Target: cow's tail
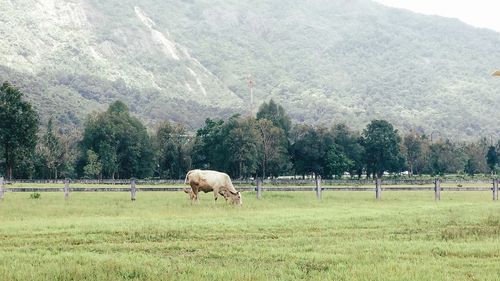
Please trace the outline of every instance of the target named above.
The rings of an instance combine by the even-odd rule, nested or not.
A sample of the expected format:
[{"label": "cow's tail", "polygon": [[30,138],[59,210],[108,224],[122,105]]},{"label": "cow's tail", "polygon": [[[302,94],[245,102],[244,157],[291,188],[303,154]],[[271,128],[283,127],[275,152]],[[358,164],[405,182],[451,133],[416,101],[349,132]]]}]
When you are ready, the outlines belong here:
[{"label": "cow's tail", "polygon": [[185,180],[185,184],[189,184],[189,178],[188,178],[192,171],[189,171],[186,175]]}]

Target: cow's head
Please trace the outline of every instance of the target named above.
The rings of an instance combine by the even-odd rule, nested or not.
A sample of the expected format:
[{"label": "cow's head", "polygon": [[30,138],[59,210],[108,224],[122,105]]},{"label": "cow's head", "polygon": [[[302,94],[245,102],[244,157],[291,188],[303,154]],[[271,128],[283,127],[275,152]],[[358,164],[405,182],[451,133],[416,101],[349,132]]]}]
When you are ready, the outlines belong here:
[{"label": "cow's head", "polygon": [[231,200],[231,202],[237,205],[242,205],[242,197],[240,192],[229,192],[229,197]]}]

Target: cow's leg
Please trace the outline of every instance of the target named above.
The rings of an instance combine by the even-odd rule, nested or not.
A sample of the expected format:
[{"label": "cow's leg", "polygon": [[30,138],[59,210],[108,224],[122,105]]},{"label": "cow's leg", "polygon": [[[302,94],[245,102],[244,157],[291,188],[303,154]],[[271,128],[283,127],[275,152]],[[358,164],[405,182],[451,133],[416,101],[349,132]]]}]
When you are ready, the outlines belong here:
[{"label": "cow's leg", "polygon": [[220,190],[216,187],[213,188],[214,198],[214,203],[216,202],[218,198],[219,191]]},{"label": "cow's leg", "polygon": [[183,191],[187,194],[189,195],[189,199],[192,205],[193,202],[194,194],[192,189],[190,189],[184,188]]},{"label": "cow's leg", "polygon": [[192,189],[192,196],[191,200],[193,204],[194,203],[198,204],[199,202],[198,195],[198,191],[199,191],[197,186],[195,185],[191,185]]},{"label": "cow's leg", "polygon": [[227,204],[228,197],[227,199],[226,193],[221,190],[220,192],[219,190],[219,194],[224,197],[224,198]]},{"label": "cow's leg", "polygon": [[197,188],[196,191],[194,194],[194,200],[196,204],[199,204],[199,196],[198,198],[199,194],[199,190]]},{"label": "cow's leg", "polygon": [[196,191],[196,194],[193,190],[191,196],[191,204],[195,204],[198,203],[198,195]]},{"label": "cow's leg", "polygon": [[220,187],[222,188],[219,188],[219,195],[223,196],[226,202],[228,201],[228,196],[227,191],[224,187]]}]

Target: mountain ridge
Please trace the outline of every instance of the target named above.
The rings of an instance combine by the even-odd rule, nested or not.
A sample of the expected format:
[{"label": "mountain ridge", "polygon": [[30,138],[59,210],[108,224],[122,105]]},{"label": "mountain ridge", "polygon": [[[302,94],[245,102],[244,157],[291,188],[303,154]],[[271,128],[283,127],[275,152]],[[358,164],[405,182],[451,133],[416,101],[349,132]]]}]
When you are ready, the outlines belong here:
[{"label": "mountain ridge", "polygon": [[[219,118],[233,114],[249,112],[248,75],[253,77],[256,104],[272,98],[283,105],[296,122],[321,123],[343,122],[355,129],[361,129],[372,119],[387,119],[403,132],[414,129],[427,132],[438,130],[450,137],[470,138],[500,133],[500,125],[493,120],[500,103],[498,92],[500,82],[489,76],[500,56],[494,47],[500,45],[500,33],[468,26],[454,19],[422,15],[364,0],[346,1],[257,1],[253,2],[189,0],[183,1],[114,1],[24,0],[6,2],[12,4],[0,14],[1,28],[0,50],[1,80],[11,80],[24,91],[45,116],[59,114],[81,121],[93,110],[103,110],[106,104],[118,99],[125,101],[137,115],[151,125],[165,119],[188,124],[192,130],[201,125],[205,117]],[[54,109],[59,104],[61,111]]]}]

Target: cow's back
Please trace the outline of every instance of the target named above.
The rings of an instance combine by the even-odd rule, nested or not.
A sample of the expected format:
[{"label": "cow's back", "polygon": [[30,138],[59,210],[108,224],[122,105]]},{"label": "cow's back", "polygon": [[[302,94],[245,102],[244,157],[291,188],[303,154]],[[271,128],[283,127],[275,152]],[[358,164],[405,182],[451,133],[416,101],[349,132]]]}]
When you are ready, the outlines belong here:
[{"label": "cow's back", "polygon": [[222,186],[224,182],[223,180],[224,178],[224,173],[218,172],[219,171],[207,170],[200,170],[198,174],[198,180],[200,184],[200,186],[208,186],[214,188],[216,188]]},{"label": "cow's back", "polygon": [[229,176],[225,173],[217,171],[211,170],[192,170],[187,173],[186,178],[186,183],[191,185],[195,185],[197,187],[201,190],[206,192],[211,191],[214,189],[220,189],[222,188],[234,193],[237,192],[233,185]]}]

